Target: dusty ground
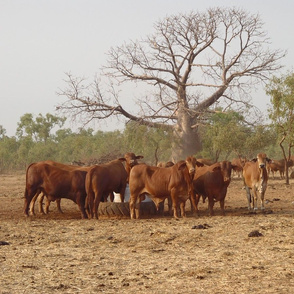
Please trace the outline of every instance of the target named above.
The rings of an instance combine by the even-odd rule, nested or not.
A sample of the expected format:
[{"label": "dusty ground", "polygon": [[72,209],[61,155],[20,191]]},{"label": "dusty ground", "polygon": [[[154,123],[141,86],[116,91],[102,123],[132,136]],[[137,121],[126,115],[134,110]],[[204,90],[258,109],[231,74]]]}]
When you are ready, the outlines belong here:
[{"label": "dusty ground", "polygon": [[[207,204],[200,204],[201,216],[196,218],[190,215],[185,219],[175,220],[167,216],[162,218],[152,217],[133,221],[127,218],[90,220],[81,220],[77,206],[69,200],[62,200],[63,215],[58,214],[53,202],[49,216],[38,214],[33,217],[25,218],[23,213],[24,174],[0,175],[0,240],[10,244],[0,246],[0,293],[191,293],[294,293],[294,180],[286,187],[284,181],[270,179],[268,189],[266,193],[267,205],[266,213],[248,214],[247,203],[241,180],[234,178],[230,185],[226,200],[226,216],[220,216],[218,202],[215,207],[216,217],[207,217]],[[257,229],[263,236],[249,238],[248,234]],[[194,228],[206,224],[206,229]]]}]

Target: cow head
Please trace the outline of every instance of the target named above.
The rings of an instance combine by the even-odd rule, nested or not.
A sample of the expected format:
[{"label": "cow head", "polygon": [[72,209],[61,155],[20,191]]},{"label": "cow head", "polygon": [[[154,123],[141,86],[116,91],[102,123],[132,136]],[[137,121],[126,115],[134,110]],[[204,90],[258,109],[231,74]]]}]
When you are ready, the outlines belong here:
[{"label": "cow head", "polygon": [[220,168],[223,176],[224,182],[227,184],[229,184],[231,180],[231,173],[233,166],[230,161],[222,161],[218,164],[220,164]]},{"label": "cow head", "polygon": [[265,168],[266,166],[266,162],[271,162],[271,159],[267,158],[266,154],[264,153],[258,153],[256,158],[255,158],[251,160],[258,163],[258,167],[261,168]]},{"label": "cow head", "polygon": [[204,166],[204,164],[199,162],[198,162],[196,158],[192,156],[188,156],[185,161],[191,177],[193,179],[195,172],[197,166]]},{"label": "cow head", "polygon": [[126,166],[130,167],[131,168],[136,165],[138,164],[137,158],[138,159],[140,159],[144,157],[145,156],[138,155],[140,156],[137,156],[133,153],[131,152],[129,152],[125,154],[123,158],[119,158],[119,160],[124,161],[126,162]]}]

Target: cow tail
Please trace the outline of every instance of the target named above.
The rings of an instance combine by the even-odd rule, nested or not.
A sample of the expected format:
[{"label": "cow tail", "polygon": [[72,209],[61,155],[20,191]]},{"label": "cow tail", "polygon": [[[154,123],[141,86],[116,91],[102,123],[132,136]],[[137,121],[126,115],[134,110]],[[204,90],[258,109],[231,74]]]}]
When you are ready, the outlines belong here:
[{"label": "cow tail", "polygon": [[28,172],[30,168],[33,164],[34,164],[36,163],[32,163],[27,167],[26,172],[26,179],[25,188],[24,197],[25,201],[24,206],[24,211],[25,215],[28,215],[28,213],[30,202],[29,200],[32,200],[27,198],[29,198],[28,191]]},{"label": "cow tail", "polygon": [[87,173],[86,178],[85,184],[86,195],[87,193],[85,204],[86,209],[89,216],[93,217],[94,201],[94,193],[92,183],[92,179],[93,171],[92,169]]}]

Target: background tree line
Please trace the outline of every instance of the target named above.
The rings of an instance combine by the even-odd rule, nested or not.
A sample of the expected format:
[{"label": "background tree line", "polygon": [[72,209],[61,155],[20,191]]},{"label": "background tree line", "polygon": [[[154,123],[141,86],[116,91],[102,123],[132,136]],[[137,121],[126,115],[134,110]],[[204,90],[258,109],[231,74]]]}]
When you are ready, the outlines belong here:
[{"label": "background tree line", "polygon": [[[158,161],[167,161],[171,159],[173,134],[165,129],[157,129],[139,124],[135,122],[129,122],[122,131],[95,131],[90,128],[86,129],[80,128],[76,133],[68,128],[63,128],[66,119],[50,114],[44,116],[40,114],[35,118],[29,113],[21,116],[15,136],[9,137],[5,135],[5,130],[1,125],[0,132],[0,171],[17,170],[24,170],[30,163],[49,159],[65,163],[80,162],[88,164],[101,163],[114,159],[130,151],[144,156],[144,161],[149,164],[156,165]],[[200,128],[202,148],[201,152],[192,155],[219,160],[229,159],[239,156],[254,157],[258,151],[264,151],[273,157],[282,157],[277,134],[273,127],[260,125],[254,126],[245,125],[242,115],[233,111],[224,113],[220,108],[219,112],[213,114],[207,119],[207,123]]]}]

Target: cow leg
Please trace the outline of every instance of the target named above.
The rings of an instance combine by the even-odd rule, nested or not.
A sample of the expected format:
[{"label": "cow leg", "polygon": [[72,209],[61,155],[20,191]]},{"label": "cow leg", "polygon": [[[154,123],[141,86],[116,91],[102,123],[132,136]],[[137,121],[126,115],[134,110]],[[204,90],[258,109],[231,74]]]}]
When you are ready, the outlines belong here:
[{"label": "cow leg", "polygon": [[182,217],[186,217],[185,208],[185,201],[181,201],[180,203],[180,207],[181,215]]},{"label": "cow leg", "polygon": [[212,216],[214,215],[213,207],[214,205],[214,199],[209,197],[208,196],[208,201],[209,215]]},{"label": "cow leg", "polygon": [[[125,194],[126,186],[125,184],[120,190],[120,199],[123,204],[125,199]],[[113,200],[112,201],[113,203]]]},{"label": "cow leg", "polygon": [[139,219],[140,217],[140,209],[141,197],[138,197],[135,205],[135,210],[136,218]]},{"label": "cow leg", "polygon": [[131,219],[135,219],[140,217],[140,199],[139,195],[133,193],[133,195],[131,192],[129,204],[130,211],[130,215]]},{"label": "cow leg", "polygon": [[[50,203],[53,202],[47,198],[49,197],[46,197],[45,208],[45,214],[48,214],[49,212]],[[63,213],[63,211],[61,209],[60,202],[61,204],[61,199],[59,198],[54,201],[56,201],[57,211],[58,209],[59,213]],[[44,211],[43,212],[44,214]]]},{"label": "cow leg", "polygon": [[98,193],[95,194],[94,205],[94,216],[97,220],[98,218],[98,209],[101,199],[102,198],[105,196]]},{"label": "cow leg", "polygon": [[169,215],[172,216],[173,215],[172,206],[172,200],[170,196],[169,195],[167,199],[168,201],[168,207]]},{"label": "cow leg", "polygon": [[31,215],[35,215],[34,206],[39,194],[38,193],[32,198],[29,208],[30,206],[29,210],[29,214]]},{"label": "cow leg", "polygon": [[43,191],[42,195],[39,196],[38,199],[39,212],[43,214],[45,214],[44,210],[43,209],[43,200],[45,196]]},{"label": "cow leg", "polygon": [[261,186],[260,189],[259,193],[260,192],[261,209],[262,210],[266,209],[265,208],[264,202],[264,198],[266,187]]},{"label": "cow leg", "polygon": [[61,202],[61,199],[59,198],[60,199],[56,199],[57,211],[58,209],[59,213],[63,214],[63,212],[61,208],[61,204],[60,206]]},{"label": "cow leg", "polygon": [[164,200],[159,203],[158,204],[156,207],[157,211],[157,215],[162,216],[164,216],[164,212],[165,200]]},{"label": "cow leg", "polygon": [[87,192],[86,203],[86,207],[88,214],[89,217],[92,218],[94,217],[94,201],[95,195],[92,189],[89,189]]},{"label": "cow leg", "polygon": [[256,187],[253,187],[252,191],[253,189],[252,201],[253,205],[252,205],[254,210],[257,210],[258,209],[257,204],[257,200],[258,196]]},{"label": "cow leg", "polygon": [[[49,213],[49,209],[51,201],[47,198],[49,197],[46,197],[45,206],[45,214],[48,214]],[[42,200],[44,198],[44,194],[43,196]],[[43,212],[44,214],[44,211]]]},{"label": "cow leg", "polygon": [[223,216],[225,215],[225,211],[224,207],[225,199],[221,199],[223,200],[220,200],[220,204],[221,212]]},{"label": "cow leg", "polygon": [[88,219],[88,217],[86,213],[85,206],[85,201],[86,195],[82,195],[81,191],[80,193],[79,191],[76,196],[76,202],[81,212],[82,219]]},{"label": "cow leg", "polygon": [[195,198],[190,196],[189,198],[191,205],[191,211],[193,214],[197,213],[195,214],[199,215],[198,205],[199,201],[199,195],[197,194],[196,193]]},{"label": "cow leg", "polygon": [[[112,203],[114,200],[114,193],[112,192],[109,193],[109,198]],[[121,195],[120,198],[122,198]],[[107,201],[107,200],[106,199],[106,201]],[[122,202],[123,202],[123,201],[122,200]]]},{"label": "cow leg", "polygon": [[32,200],[35,195],[39,195],[40,191],[36,189],[32,189],[31,187],[26,187],[24,195],[25,200],[24,203],[24,214],[27,216],[29,216],[29,212],[30,204]]},{"label": "cow leg", "polygon": [[248,210],[251,210],[251,205],[252,199],[250,191],[250,188],[247,186],[245,186],[247,198],[248,204]]},{"label": "cow leg", "polygon": [[173,210],[173,214],[174,218],[178,219],[179,217],[178,218],[178,213],[177,209],[178,207],[178,203],[177,198],[174,191],[171,191],[171,197]]}]

